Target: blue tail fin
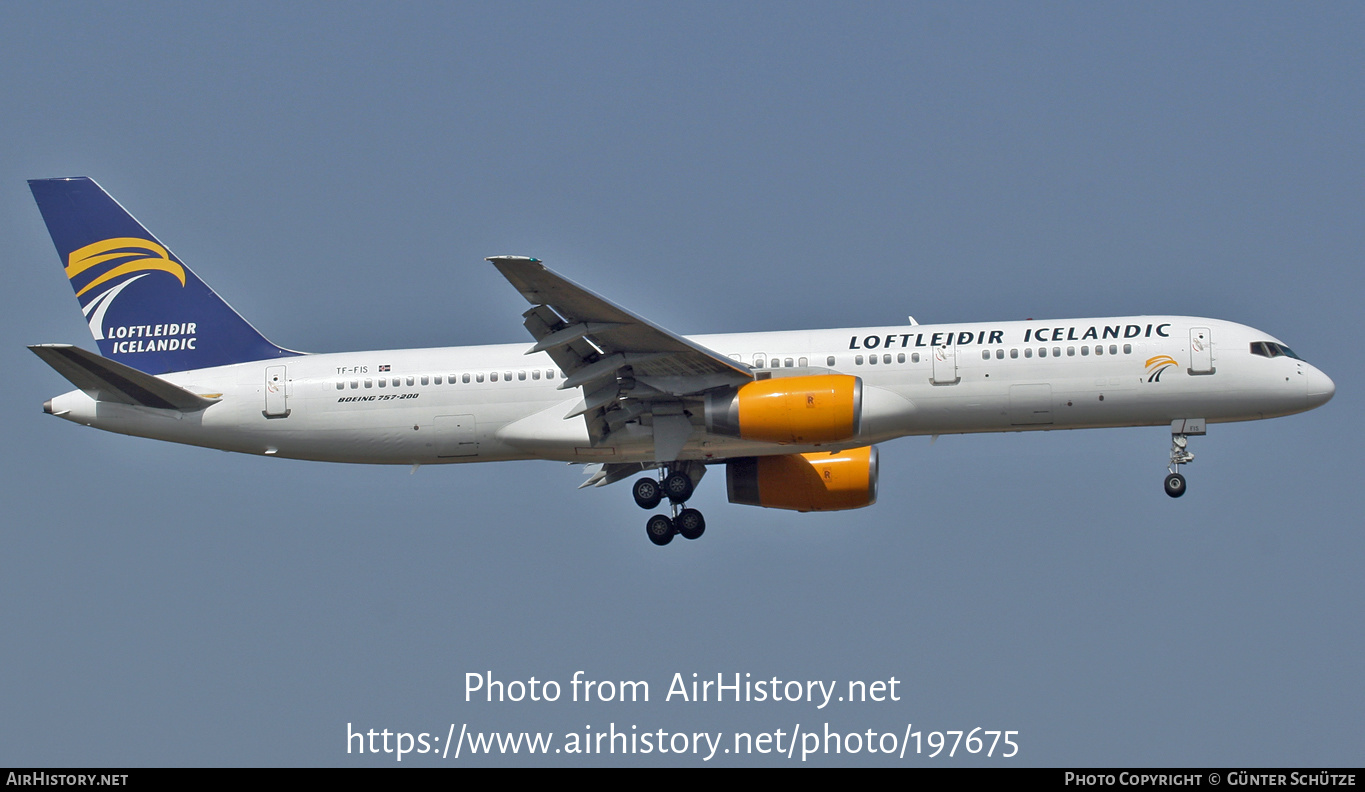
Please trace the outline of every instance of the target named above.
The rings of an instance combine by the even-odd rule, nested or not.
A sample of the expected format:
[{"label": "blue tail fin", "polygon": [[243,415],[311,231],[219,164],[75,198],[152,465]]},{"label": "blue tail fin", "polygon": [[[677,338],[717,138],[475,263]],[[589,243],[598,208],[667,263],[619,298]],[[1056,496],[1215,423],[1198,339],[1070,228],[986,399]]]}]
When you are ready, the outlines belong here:
[{"label": "blue tail fin", "polygon": [[80,178],[29,180],[29,185],[102,355],[154,376],[171,372],[298,355],[270,343],[191,271],[92,179]]}]

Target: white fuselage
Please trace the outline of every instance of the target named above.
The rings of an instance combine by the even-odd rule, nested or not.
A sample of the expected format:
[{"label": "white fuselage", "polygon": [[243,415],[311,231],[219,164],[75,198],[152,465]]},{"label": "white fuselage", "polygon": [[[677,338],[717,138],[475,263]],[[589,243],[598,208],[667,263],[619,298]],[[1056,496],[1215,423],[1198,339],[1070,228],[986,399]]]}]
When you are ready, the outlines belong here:
[{"label": "white fuselage", "polygon": [[[1309,410],[1332,397],[1332,381],[1312,365],[1293,357],[1252,355],[1251,343],[1277,339],[1245,325],[1194,317],[1140,316],[1114,318],[887,327],[693,336],[692,341],[776,377],[837,371],[863,378],[861,434],[836,448],[860,446],[908,435],[1159,425],[1191,417],[1212,423],[1267,418]],[[166,374],[162,378],[198,394],[221,394],[221,400],[201,412],[185,413],[97,401],[77,390],[52,399],[51,412],[69,420],[113,432],[253,454],[350,463],[427,464],[540,458],[576,462],[654,462],[654,445],[649,427],[630,423],[595,447],[582,417],[563,418],[582,397],[578,389],[559,390],[564,376],[544,353],[527,355],[523,344],[318,354]],[[810,451],[815,447],[776,445],[707,434],[700,415],[692,415],[693,431],[679,458],[702,461]],[[283,388],[268,384],[268,375],[278,376]]]}]

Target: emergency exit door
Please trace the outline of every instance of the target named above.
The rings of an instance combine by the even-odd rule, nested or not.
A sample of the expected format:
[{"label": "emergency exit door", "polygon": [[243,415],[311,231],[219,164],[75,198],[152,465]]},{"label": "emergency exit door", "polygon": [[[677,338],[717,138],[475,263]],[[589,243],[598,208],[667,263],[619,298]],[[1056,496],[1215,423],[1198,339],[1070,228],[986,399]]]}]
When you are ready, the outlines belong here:
[{"label": "emergency exit door", "polygon": [[477,456],[478,446],[474,415],[443,415],[435,417],[435,430],[437,437],[437,456],[443,458]]}]

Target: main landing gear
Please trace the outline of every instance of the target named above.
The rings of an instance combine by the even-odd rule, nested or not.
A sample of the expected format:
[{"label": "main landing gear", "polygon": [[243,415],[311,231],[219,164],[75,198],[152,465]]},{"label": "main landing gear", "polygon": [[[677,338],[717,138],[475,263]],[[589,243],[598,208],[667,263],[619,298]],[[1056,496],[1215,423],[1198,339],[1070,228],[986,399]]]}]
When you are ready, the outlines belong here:
[{"label": "main landing gear", "polygon": [[[705,521],[700,511],[684,506],[694,491],[696,481],[704,470],[700,465],[682,463],[669,467],[665,476],[660,480],[649,478],[637,479],[632,488],[632,493],[637,505],[647,510],[656,508],[665,497],[670,501],[672,516],[657,514],[649,518],[646,525],[647,536],[654,544],[662,546],[670,543],[676,533],[690,540],[699,538],[705,532]],[[694,467],[698,469],[694,478],[692,474]]]},{"label": "main landing gear", "polygon": [[1193,461],[1195,455],[1187,449],[1189,435],[1202,435],[1206,433],[1205,421],[1201,419],[1177,419],[1171,423],[1172,441],[1168,474],[1164,481],[1164,488],[1167,495],[1173,498],[1181,497],[1187,489],[1185,477],[1179,472],[1179,466]]}]

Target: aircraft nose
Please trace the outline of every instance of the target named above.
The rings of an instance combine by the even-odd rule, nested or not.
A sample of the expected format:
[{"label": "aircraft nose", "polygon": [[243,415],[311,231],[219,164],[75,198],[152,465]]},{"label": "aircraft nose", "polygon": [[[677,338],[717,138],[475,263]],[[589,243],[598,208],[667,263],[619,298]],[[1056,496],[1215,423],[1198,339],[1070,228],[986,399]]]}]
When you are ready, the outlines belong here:
[{"label": "aircraft nose", "polygon": [[1315,367],[1310,367],[1307,376],[1306,398],[1311,409],[1323,405],[1331,399],[1335,392],[1335,384],[1327,375]]}]

